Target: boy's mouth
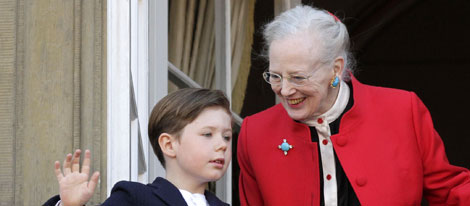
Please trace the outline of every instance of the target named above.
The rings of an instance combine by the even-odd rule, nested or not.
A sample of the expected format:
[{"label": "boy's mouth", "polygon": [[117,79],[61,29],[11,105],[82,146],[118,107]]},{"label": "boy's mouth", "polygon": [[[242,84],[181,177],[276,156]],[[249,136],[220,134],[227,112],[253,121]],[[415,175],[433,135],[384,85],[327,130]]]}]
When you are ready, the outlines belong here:
[{"label": "boy's mouth", "polygon": [[226,161],[222,158],[217,158],[219,159],[211,160],[210,163],[213,163],[221,167],[223,167],[225,162]]}]

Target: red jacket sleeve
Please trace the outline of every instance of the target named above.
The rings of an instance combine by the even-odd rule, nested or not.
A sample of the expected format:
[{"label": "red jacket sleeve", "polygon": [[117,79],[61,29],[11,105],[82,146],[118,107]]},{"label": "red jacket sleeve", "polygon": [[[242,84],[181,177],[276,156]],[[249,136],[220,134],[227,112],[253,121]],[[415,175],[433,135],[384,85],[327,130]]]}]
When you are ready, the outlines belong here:
[{"label": "red jacket sleeve", "polygon": [[470,173],[467,169],[451,165],[448,161],[443,143],[439,135],[434,129],[432,120],[428,110],[418,97],[414,94],[412,95],[413,115],[413,122],[415,126],[416,135],[422,159],[424,174],[424,192],[423,194],[428,201],[430,205],[470,205]]}]

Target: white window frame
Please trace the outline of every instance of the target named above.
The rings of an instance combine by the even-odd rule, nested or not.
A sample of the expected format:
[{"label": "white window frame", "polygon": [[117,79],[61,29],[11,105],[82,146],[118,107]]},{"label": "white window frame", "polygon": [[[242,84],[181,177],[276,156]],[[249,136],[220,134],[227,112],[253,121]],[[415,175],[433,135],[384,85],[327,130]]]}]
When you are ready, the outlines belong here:
[{"label": "white window frame", "polygon": [[[232,91],[231,74],[231,38],[230,33],[231,25],[230,16],[231,18],[230,0],[214,0],[215,17],[214,21],[215,31],[215,80],[216,88],[225,92],[230,102],[231,102]],[[224,176],[216,182],[216,195],[225,202],[232,204],[232,163],[231,161]]]},{"label": "white window frame", "polygon": [[130,146],[131,150],[130,180],[145,183],[149,182],[147,169],[148,167],[148,146],[149,144],[147,130],[149,112],[148,109],[148,28],[148,0],[130,0],[130,39],[131,45],[130,50],[131,59],[130,63],[131,83],[131,109],[131,123],[131,130],[132,132],[130,136],[131,142]]},{"label": "white window frame", "polygon": [[107,1],[107,90],[107,181],[107,195],[109,196],[112,188],[115,183],[121,180],[130,180],[130,170],[131,152],[130,147],[131,119],[130,115],[131,111],[130,96],[131,96],[130,79],[130,31],[130,15],[129,11],[130,7],[130,3],[123,1]]},{"label": "white window frame", "polygon": [[[149,183],[157,176],[164,176],[163,170],[154,154],[148,139],[147,128],[149,115],[156,102],[166,94],[167,88],[167,66],[166,62],[167,44],[167,31],[160,31],[165,35],[150,39],[148,35],[159,36],[148,32],[149,24],[152,20],[163,18],[149,15],[149,6],[156,6],[154,1],[142,0],[131,0],[129,1],[108,1],[107,10],[107,40],[108,66],[107,70],[108,90],[107,97],[108,101],[107,124],[107,195],[109,196],[112,188],[117,181],[127,180],[145,183]],[[165,59],[163,65],[157,60],[149,59],[149,54],[154,56],[156,52]],[[166,1],[158,2],[162,11],[168,11],[161,5]],[[161,27],[163,20],[156,24]]]},{"label": "white window frame", "polygon": [[[149,109],[150,113],[155,104],[168,93],[168,0],[157,0],[159,1],[150,0],[149,5],[149,19],[148,24],[149,42],[148,47],[149,57]],[[158,176],[165,177],[165,170],[159,162],[150,145],[148,154],[149,160],[149,179],[153,181]]]}]

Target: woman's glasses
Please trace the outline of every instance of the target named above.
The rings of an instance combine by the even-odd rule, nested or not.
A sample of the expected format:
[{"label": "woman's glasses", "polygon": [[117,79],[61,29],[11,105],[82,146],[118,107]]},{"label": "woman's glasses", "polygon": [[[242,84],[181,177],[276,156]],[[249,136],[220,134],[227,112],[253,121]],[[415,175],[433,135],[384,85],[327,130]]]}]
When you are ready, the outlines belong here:
[{"label": "woman's glasses", "polygon": [[276,86],[282,84],[283,78],[287,79],[289,83],[293,84],[292,85],[300,87],[305,85],[308,83],[308,79],[313,75],[305,75],[299,74],[291,75],[284,77],[278,74],[266,71],[264,72],[263,73],[263,77],[266,82],[272,85]]}]

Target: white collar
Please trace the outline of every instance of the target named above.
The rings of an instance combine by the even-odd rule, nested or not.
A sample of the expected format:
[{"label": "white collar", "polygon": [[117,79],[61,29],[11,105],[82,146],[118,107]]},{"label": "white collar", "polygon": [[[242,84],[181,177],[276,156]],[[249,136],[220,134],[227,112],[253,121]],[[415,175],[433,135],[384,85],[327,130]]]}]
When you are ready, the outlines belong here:
[{"label": "white collar", "polygon": [[179,189],[179,190],[188,206],[209,206],[204,194],[196,193],[191,193],[188,191],[181,189]]}]

